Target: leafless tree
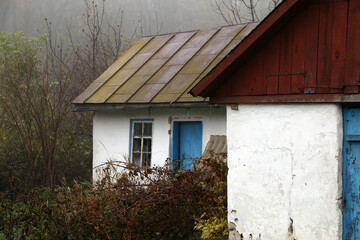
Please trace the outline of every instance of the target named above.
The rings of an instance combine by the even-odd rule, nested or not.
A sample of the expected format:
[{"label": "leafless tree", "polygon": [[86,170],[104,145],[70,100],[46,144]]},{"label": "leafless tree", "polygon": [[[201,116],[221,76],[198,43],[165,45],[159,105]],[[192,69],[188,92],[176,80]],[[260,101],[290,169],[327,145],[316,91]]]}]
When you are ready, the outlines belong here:
[{"label": "leafless tree", "polygon": [[[213,6],[213,10],[222,17],[225,22],[230,25],[243,23],[248,22],[254,22],[262,20],[262,17],[260,3],[264,1],[262,0],[214,0]],[[268,0],[268,10],[271,11],[279,5],[282,0]]]},{"label": "leafless tree", "polygon": [[[10,52],[13,47],[19,48],[17,57],[4,51],[0,55],[0,107],[1,111],[0,126],[0,148],[5,151],[0,152],[0,163],[7,166],[6,172],[14,170],[8,181],[12,181],[16,178],[22,178],[19,182],[27,188],[40,184],[49,186],[53,186],[59,181],[59,177],[66,175],[66,171],[70,171],[83,157],[91,161],[91,114],[74,113],[71,103],[78,94],[112,64],[132,41],[128,39],[124,40],[122,36],[121,19],[116,26],[106,20],[104,2],[99,6],[92,1],[91,3],[85,0],[85,12],[83,16],[83,26],[79,32],[74,33],[74,28],[68,25],[68,35],[60,37],[54,34],[51,28],[51,22],[47,21],[47,31],[36,44],[29,44],[31,39],[25,37],[18,39],[15,46],[8,40]],[[12,68],[8,67],[12,62]]]}]

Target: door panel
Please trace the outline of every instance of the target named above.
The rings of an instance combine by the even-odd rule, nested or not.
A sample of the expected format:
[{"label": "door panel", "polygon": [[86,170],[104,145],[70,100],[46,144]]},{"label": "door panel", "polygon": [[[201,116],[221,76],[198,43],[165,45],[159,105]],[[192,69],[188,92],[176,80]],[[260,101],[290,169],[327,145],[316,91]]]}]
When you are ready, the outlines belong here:
[{"label": "door panel", "polygon": [[360,215],[360,108],[348,107],[344,107],[344,136],[343,159],[343,240],[355,240],[360,239],[360,227],[359,223]]},{"label": "door panel", "polygon": [[182,170],[192,169],[194,163],[194,159],[201,157],[202,153],[202,126],[201,122],[180,122],[180,159],[182,159]]},{"label": "door panel", "polygon": [[173,167],[174,170],[191,170],[193,167],[194,159],[201,157],[202,153],[202,122],[194,122],[174,122],[173,127],[172,153]]}]

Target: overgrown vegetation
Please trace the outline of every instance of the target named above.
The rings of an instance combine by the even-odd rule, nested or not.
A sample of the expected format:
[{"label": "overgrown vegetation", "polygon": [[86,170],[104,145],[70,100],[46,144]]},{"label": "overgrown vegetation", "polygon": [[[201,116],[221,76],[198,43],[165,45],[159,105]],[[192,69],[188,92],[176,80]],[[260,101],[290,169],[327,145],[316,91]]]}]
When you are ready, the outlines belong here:
[{"label": "overgrown vegetation", "polygon": [[201,160],[202,167],[195,171],[173,172],[167,168],[141,169],[133,165],[125,165],[118,163],[112,163],[103,169],[104,176],[94,189],[91,184],[75,182],[71,187],[65,182],[60,186],[53,189],[49,188],[41,188],[24,195],[18,197],[17,201],[2,201],[0,205],[0,239],[7,239],[148,239],[195,239],[201,235],[202,239],[226,239],[228,232],[226,217],[226,185],[227,167],[225,162],[220,160],[218,156]]},{"label": "overgrown vegetation", "polygon": [[14,199],[18,193],[29,191],[34,187],[41,186],[47,186],[52,187],[60,183],[60,179],[64,177],[69,180],[81,178],[91,180],[91,136],[92,126],[91,113],[78,113],[72,112],[71,102],[118,57],[123,50],[130,44],[131,40],[124,40],[121,34],[121,21],[114,25],[104,21],[105,5],[98,6],[93,2],[85,2],[85,11],[82,17],[83,24],[81,29],[75,30],[68,26],[68,33],[60,37],[52,32],[51,23],[46,21],[48,31],[34,38],[28,37],[22,33],[0,33],[0,183],[0,198],[4,197]]},{"label": "overgrown vegetation", "polygon": [[166,167],[151,169],[141,169],[136,166],[115,162],[100,170],[105,175],[94,187],[91,183],[92,113],[74,113],[71,104],[74,98],[104,71],[108,68],[131,43],[136,34],[136,29],[131,39],[123,39],[121,18],[115,25],[105,21],[105,6],[85,1],[85,11],[82,17],[82,29],[75,29],[68,24],[67,33],[60,37],[53,33],[51,22],[46,21],[47,31],[35,38],[31,38],[22,33],[8,33],[0,32],[0,239],[197,239],[200,235],[204,239],[223,239],[228,235],[226,204],[226,184],[227,166],[218,155],[208,159],[201,159],[201,167],[194,171],[174,172]]}]

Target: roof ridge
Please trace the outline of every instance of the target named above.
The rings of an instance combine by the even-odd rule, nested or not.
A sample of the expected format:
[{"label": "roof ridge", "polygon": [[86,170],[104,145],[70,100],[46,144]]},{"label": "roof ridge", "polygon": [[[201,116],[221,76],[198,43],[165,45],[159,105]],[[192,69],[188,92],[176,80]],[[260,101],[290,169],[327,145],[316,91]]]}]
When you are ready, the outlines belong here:
[{"label": "roof ridge", "polygon": [[195,32],[204,31],[208,31],[218,29],[222,29],[222,28],[238,26],[243,25],[245,26],[249,24],[249,23],[253,23],[262,22],[260,21],[253,21],[255,22],[251,22],[236,24],[226,25],[215,27],[211,27],[202,29],[198,29],[182,31],[178,31],[165,33],[149,35],[145,35],[141,37],[140,36],[140,40],[142,38],[150,37],[161,36],[175,34],[184,33]]}]

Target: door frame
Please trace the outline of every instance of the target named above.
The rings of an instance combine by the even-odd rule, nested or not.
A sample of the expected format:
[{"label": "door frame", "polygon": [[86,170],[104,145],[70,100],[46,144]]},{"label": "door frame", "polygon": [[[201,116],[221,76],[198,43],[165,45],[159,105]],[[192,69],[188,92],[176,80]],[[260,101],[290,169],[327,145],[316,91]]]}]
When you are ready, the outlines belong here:
[{"label": "door frame", "polygon": [[[360,135],[356,135],[350,134],[349,136],[349,128],[347,125],[347,121],[351,120],[348,115],[351,110],[355,108],[360,109],[360,104],[342,104],[343,120],[343,134],[342,165],[342,240],[348,240],[348,234],[350,234],[354,237],[351,232],[352,224],[348,222],[346,211],[346,204],[350,204],[347,202],[350,201],[348,194],[349,190],[351,193],[351,185],[347,184],[349,181],[348,171],[349,167],[347,163],[347,159],[349,154],[346,149],[349,146],[353,145],[354,142],[360,142]],[[357,211],[360,212],[360,207]],[[360,232],[359,230],[354,232]],[[356,163],[351,163],[354,164]]]}]

